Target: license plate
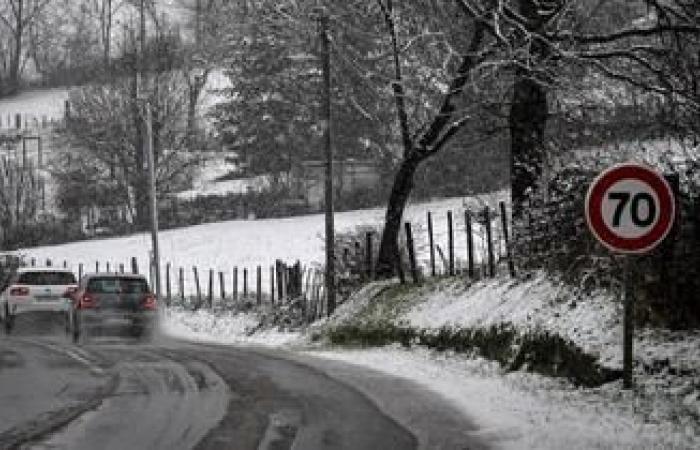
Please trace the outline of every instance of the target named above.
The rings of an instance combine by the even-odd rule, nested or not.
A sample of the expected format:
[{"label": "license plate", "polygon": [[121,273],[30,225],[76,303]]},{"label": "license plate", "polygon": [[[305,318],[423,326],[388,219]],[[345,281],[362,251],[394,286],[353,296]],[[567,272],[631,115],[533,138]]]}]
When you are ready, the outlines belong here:
[{"label": "license plate", "polygon": [[128,318],[107,318],[102,321],[102,325],[107,326],[122,326],[131,325],[131,320]]}]

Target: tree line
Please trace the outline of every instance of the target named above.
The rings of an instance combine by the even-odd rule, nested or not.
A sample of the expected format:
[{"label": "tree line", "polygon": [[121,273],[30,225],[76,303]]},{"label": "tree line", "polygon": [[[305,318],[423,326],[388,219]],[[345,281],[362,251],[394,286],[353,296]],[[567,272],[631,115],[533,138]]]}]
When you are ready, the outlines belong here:
[{"label": "tree line", "polygon": [[[95,162],[89,170],[76,175],[78,180],[112,179],[138,219],[146,217],[143,183],[143,98],[152,109],[160,185],[165,193],[188,181],[186,167],[196,163],[199,150],[213,144],[234,151],[253,173],[284,174],[304,159],[321,158],[321,86],[319,18],[328,17],[332,65],[332,102],[335,147],[341,156],[379,159],[389,164],[391,175],[377,274],[386,275],[393,273],[403,212],[418,179],[439,183],[439,176],[420,177],[427,167],[439,175],[441,165],[430,163],[446,156],[467,166],[476,166],[485,159],[484,142],[507,142],[498,148],[509,175],[514,216],[521,215],[527,199],[536,191],[547,155],[558,150],[546,131],[554,103],[573,110],[579,105],[613,100],[623,104],[633,97],[654,98],[667,121],[669,133],[693,140],[700,136],[700,7],[695,0],[412,0],[334,1],[290,0],[193,0],[187,3],[192,38],[184,45],[182,30],[166,24],[150,1],[132,1],[138,18],[123,26],[122,53],[112,56],[113,42],[104,48],[108,67],[119,66],[120,75],[71,96],[71,120],[67,121],[67,137],[87,148]],[[198,104],[207,81],[217,70],[225,75],[229,85],[218,93],[224,100],[207,113],[213,124],[213,135],[204,137],[198,126],[202,118]],[[99,8],[101,43],[114,36],[106,9]]]}]

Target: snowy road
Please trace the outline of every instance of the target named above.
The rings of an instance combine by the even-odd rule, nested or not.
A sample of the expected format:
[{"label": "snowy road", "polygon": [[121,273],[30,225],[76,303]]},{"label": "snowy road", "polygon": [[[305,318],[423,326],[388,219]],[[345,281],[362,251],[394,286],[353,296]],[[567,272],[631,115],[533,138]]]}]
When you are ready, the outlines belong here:
[{"label": "snowy road", "polygon": [[410,449],[414,448],[477,449],[486,447],[478,442],[469,442],[464,432],[474,428],[442,401],[414,385],[374,372],[348,365],[280,351],[226,347],[182,342],[160,337],[149,345],[111,339],[74,347],[58,329],[36,335],[35,330],[0,339],[0,448],[43,449],[187,449]]}]

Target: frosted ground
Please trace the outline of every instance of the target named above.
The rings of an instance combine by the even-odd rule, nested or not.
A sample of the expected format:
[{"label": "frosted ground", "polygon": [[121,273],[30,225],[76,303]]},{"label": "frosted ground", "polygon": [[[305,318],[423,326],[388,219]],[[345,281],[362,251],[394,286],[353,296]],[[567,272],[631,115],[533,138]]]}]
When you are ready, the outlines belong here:
[{"label": "frosted ground", "polygon": [[[503,449],[700,449],[700,391],[698,375],[700,367],[700,333],[677,333],[673,336],[662,335],[646,330],[637,334],[635,345],[638,365],[635,375],[638,386],[634,392],[623,392],[619,381],[591,389],[577,388],[568,382],[521,371],[507,372],[493,362],[448,351],[440,352],[418,347],[407,349],[396,346],[360,349],[337,348],[311,342],[309,330],[292,332],[269,329],[252,333],[259,322],[249,314],[171,309],[166,314],[163,331],[172,337],[229,345],[258,345],[278,347],[363,366],[414,381],[445,398],[480,427],[477,434]],[[573,341],[608,367],[620,368],[621,364],[621,307],[610,294],[599,293],[581,301],[574,307],[561,286],[540,274],[529,281],[515,283],[507,278],[479,282],[466,289],[461,284],[448,281],[414,293],[407,303],[413,305],[395,321],[434,330],[444,326],[487,327],[492,324],[511,323],[519,330],[535,329],[553,332]],[[311,326],[313,331],[342,322],[357,315],[385,282],[366,288],[340,307],[334,317]],[[694,370],[694,377],[674,377],[667,371],[651,375],[643,374],[640,363],[649,365],[660,359],[669,360],[669,369]]]}]

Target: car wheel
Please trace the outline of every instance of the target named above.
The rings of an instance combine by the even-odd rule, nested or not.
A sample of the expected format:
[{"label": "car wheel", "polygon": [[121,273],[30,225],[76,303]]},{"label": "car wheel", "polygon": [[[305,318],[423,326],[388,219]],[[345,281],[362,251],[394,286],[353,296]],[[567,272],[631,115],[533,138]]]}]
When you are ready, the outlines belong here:
[{"label": "car wheel", "polygon": [[148,343],[152,341],[153,337],[153,332],[151,328],[149,327],[143,327],[139,332],[137,336],[138,340],[143,343]]},{"label": "car wheel", "polygon": [[12,330],[13,327],[14,317],[10,314],[9,309],[9,305],[6,303],[4,306],[4,329],[6,334],[10,334]]},{"label": "car wheel", "polygon": [[77,313],[73,312],[71,315],[70,325],[73,343],[77,344],[81,341],[81,336],[80,325],[78,320]]}]

